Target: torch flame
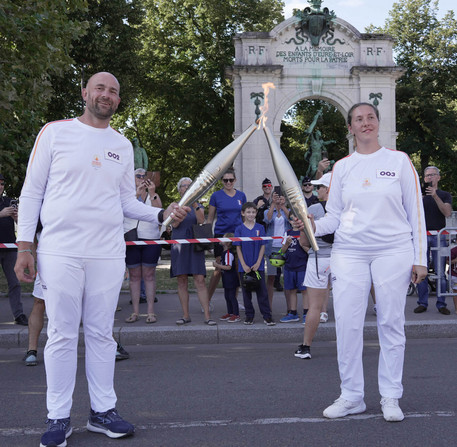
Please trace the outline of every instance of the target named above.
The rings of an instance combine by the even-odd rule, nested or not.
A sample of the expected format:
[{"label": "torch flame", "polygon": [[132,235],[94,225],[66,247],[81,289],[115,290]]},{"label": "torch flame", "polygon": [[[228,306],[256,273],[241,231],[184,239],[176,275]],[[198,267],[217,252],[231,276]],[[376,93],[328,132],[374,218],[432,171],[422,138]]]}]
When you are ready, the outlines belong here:
[{"label": "torch flame", "polygon": [[268,82],[261,85],[264,90],[264,102],[263,106],[259,107],[262,112],[262,113],[258,121],[259,123],[258,129],[260,129],[263,124],[263,128],[265,128],[267,119],[266,114],[268,111],[269,107],[268,100],[268,96],[270,89],[276,89],[275,85],[272,82]]}]

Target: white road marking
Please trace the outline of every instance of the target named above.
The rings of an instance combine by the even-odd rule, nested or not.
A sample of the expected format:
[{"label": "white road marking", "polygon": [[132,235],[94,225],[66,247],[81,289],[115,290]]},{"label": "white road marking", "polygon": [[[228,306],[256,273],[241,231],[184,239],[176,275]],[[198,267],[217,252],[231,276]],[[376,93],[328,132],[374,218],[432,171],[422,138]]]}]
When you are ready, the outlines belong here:
[{"label": "white road marking", "polygon": [[[166,422],[155,424],[139,425],[135,425],[135,430],[166,429],[177,428],[179,429],[201,427],[238,426],[249,426],[279,424],[323,423],[346,422],[356,420],[382,419],[382,414],[368,414],[353,415],[337,419],[317,418],[267,418],[248,420],[244,421],[224,420],[193,421],[185,422]],[[40,435],[44,432],[44,428],[6,428],[0,429],[0,436],[4,437]],[[457,415],[456,411],[437,411],[433,412],[413,413],[405,413],[405,419],[412,418],[452,417]],[[75,432],[81,432],[86,431],[85,426],[72,429]]]}]

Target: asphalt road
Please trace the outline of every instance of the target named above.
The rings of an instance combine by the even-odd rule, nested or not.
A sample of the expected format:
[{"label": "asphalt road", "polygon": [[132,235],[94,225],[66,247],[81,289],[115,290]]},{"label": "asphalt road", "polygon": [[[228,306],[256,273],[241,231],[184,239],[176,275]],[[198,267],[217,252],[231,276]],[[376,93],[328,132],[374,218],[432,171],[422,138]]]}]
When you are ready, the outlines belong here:
[{"label": "asphalt road", "polygon": [[[407,344],[404,380],[405,390],[401,405],[406,417],[402,423],[386,423],[381,416],[376,377],[378,350],[377,342],[366,342],[364,354],[367,412],[361,415],[331,421],[322,418],[322,410],[340,395],[335,342],[320,342],[313,345],[311,361],[292,357],[296,345],[287,343],[273,344],[127,346],[132,359],[117,363],[116,384],[119,412],[137,426],[133,438],[111,440],[103,435],[86,432],[85,426],[89,405],[82,356],[80,362],[72,416],[74,433],[68,440],[68,447],[89,446],[186,446],[346,446],[456,446],[457,412],[457,367],[457,344],[455,339],[430,339],[426,340],[409,340]],[[37,447],[45,425],[45,374],[42,362],[36,367],[25,367],[20,360],[24,350],[15,349],[0,349],[0,394],[2,398],[0,428],[0,446]]]}]

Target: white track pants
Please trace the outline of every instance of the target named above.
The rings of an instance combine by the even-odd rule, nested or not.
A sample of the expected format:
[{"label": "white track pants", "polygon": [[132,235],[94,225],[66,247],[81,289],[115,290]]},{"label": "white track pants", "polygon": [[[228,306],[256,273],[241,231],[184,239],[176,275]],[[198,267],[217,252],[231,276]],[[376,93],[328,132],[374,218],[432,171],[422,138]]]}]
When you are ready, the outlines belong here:
[{"label": "white track pants", "polygon": [[47,335],[48,339],[44,352],[47,381],[47,398],[48,418],[57,419],[69,417],[76,377],[78,337],[81,318],[84,326],[86,370],[91,407],[95,411],[100,412],[115,407],[116,397],[113,386],[116,343],[113,338],[112,332],[115,310],[117,305],[125,268],[125,259],[84,259],[38,254],[38,269],[42,283],[48,319]]},{"label": "white track pants", "polygon": [[405,318],[404,312],[407,290],[411,277],[413,254],[412,250],[408,252],[392,253],[379,253],[375,254],[338,252],[331,255],[331,263],[333,294],[336,325],[338,363],[341,382],[341,397],[350,401],[358,401],[364,398],[364,382],[362,356],[363,350],[363,331],[369,293],[372,281],[375,289],[377,312],[377,324],[380,347],[378,370],[378,384],[381,397],[401,398],[403,391],[402,382],[405,342],[404,328]]}]

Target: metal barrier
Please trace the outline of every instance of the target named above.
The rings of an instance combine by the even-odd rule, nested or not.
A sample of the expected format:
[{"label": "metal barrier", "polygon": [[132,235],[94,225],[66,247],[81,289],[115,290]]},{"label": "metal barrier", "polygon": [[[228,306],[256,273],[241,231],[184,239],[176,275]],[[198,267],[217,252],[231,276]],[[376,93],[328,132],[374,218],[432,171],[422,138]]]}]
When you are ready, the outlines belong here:
[{"label": "metal barrier", "polygon": [[[438,270],[435,275],[430,275],[431,278],[436,279],[436,292],[437,296],[452,296],[457,295],[457,292],[452,291],[451,272],[451,250],[456,245],[453,239],[457,234],[457,211],[453,211],[451,215],[446,218],[446,226],[438,232],[437,239],[437,247],[432,247],[431,250],[437,251],[439,257],[446,257],[448,261],[447,263],[448,267],[447,288],[445,292],[441,292],[441,282],[439,279],[442,277],[446,277],[446,272],[442,270],[442,263],[438,262]],[[441,245],[441,236],[446,235],[447,246],[443,247]]]}]

